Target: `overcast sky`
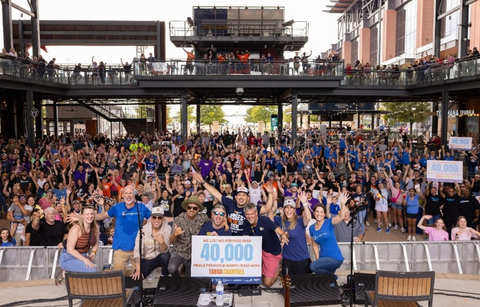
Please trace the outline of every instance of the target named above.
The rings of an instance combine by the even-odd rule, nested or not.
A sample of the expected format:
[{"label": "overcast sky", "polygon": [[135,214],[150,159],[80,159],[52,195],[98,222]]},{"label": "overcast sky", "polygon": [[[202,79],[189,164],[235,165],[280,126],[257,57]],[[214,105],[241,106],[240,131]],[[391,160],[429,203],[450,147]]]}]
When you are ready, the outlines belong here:
[{"label": "overcast sky", "polygon": [[[309,40],[304,49],[308,54],[311,50],[315,56],[329,49],[331,44],[336,43],[336,21],[340,15],[322,12],[330,2],[329,0],[305,1],[306,0],[288,1],[279,0],[275,1],[268,0],[216,1],[182,0],[172,1],[150,0],[81,0],[39,0],[40,6],[40,20],[132,20],[165,21],[167,29],[167,40],[166,44],[167,58],[183,58],[185,55],[181,48],[177,48],[169,41],[168,25],[169,21],[183,21],[192,16],[192,6],[230,6],[285,6],[285,20],[305,21],[309,22]],[[120,59],[129,60],[135,56],[135,47],[101,47],[97,46],[83,47],[62,47],[46,46],[49,52],[43,55],[48,60],[55,57],[58,63],[90,63],[93,55],[97,61],[103,61],[111,64],[119,63]],[[30,19],[27,15],[20,16],[20,12],[13,8],[13,19]],[[25,8],[29,7],[26,0],[11,0],[16,4],[20,5]],[[3,36],[3,31],[0,31],[0,36]],[[149,51],[153,51],[153,47]]]}]

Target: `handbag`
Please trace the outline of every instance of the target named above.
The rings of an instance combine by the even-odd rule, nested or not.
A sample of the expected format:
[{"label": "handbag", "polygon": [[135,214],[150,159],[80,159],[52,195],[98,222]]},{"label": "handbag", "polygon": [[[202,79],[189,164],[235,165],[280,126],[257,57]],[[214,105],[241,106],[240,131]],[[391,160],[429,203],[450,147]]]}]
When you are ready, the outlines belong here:
[{"label": "handbag", "polygon": [[[89,237],[86,245],[80,249],[83,249],[89,246],[90,240],[93,232],[94,231],[90,230]],[[67,242],[68,238],[62,241],[62,245],[65,250],[67,249]]]},{"label": "handbag", "polygon": [[391,197],[391,201],[394,203],[396,203],[401,193],[401,192],[400,188],[399,191],[396,197]]}]

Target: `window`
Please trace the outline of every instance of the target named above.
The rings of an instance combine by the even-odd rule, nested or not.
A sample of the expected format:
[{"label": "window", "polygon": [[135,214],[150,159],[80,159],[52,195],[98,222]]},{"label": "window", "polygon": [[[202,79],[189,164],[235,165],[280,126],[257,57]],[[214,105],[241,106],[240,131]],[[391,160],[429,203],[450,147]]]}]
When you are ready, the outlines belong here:
[{"label": "window", "polygon": [[[58,135],[69,133],[71,132],[71,122],[69,121],[59,121],[58,124]],[[48,131],[49,135],[54,135],[54,121],[49,121],[48,126]]]},{"label": "window", "polygon": [[376,27],[371,28],[370,37],[371,37],[370,44],[370,56],[369,61],[372,66],[378,63],[378,26],[374,26]]},{"label": "window", "polygon": [[396,40],[396,48],[395,53],[397,57],[403,55],[407,58],[415,58],[416,48],[416,35],[417,19],[416,21],[417,13],[417,5],[416,0],[413,0],[407,4],[397,11],[397,20],[396,27],[397,25]]},{"label": "window", "polygon": [[358,60],[358,50],[359,46],[358,39],[354,39],[356,40],[352,41],[351,54],[351,58],[352,62],[356,62],[354,61]]},{"label": "window", "polygon": [[405,50],[405,24],[406,12],[404,8],[402,8],[397,12],[396,29],[397,29],[396,34],[396,56],[399,56],[403,54]]}]

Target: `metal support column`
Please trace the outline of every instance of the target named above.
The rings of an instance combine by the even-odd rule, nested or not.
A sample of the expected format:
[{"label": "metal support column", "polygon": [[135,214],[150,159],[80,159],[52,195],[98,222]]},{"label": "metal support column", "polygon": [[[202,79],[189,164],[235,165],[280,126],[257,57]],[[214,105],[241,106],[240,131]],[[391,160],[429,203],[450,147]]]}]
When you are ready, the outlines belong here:
[{"label": "metal support column", "polygon": [[201,124],[201,120],[200,122],[201,116],[201,103],[197,104],[196,113],[196,129],[197,135],[199,135],[201,130],[200,128]]},{"label": "metal support column", "polygon": [[438,120],[439,120],[437,112],[438,110],[438,101],[433,101],[432,104],[432,113],[435,115],[432,115],[431,124],[431,126],[432,136],[437,135],[438,135]]},{"label": "metal support column", "polygon": [[278,109],[277,113],[278,119],[277,117],[278,122],[277,129],[277,136],[281,136],[280,135],[283,130],[283,107],[281,102],[279,103],[278,104]]},{"label": "metal support column", "polygon": [[442,145],[447,145],[448,122],[449,99],[448,91],[444,89],[442,92],[442,98],[441,119],[441,141]]},{"label": "metal support column", "polygon": [[39,139],[41,139],[43,135],[43,118],[42,107],[42,103],[41,99],[37,99],[36,101],[35,99],[35,108],[39,110],[39,116],[36,117],[35,122],[35,127],[36,133],[35,137]]},{"label": "metal support column", "polygon": [[13,48],[13,39],[12,18],[12,5],[11,0],[4,0],[6,1],[2,1],[2,9],[3,31],[3,47],[6,48],[7,52],[9,51],[12,46]]},{"label": "metal support column", "polygon": [[37,56],[40,54],[40,50],[41,46],[40,38],[39,7],[38,0],[31,0],[30,3],[31,9],[35,17],[31,17],[32,33],[32,54],[33,56]]},{"label": "metal support column", "polygon": [[[55,100],[53,103],[53,111],[54,129],[54,135],[57,136],[58,136],[58,108],[57,103]],[[48,130],[47,134],[48,136],[50,132]]]},{"label": "metal support column", "polygon": [[155,109],[155,118],[156,128],[159,133],[163,132],[163,110],[162,105],[158,104],[158,102],[160,101],[156,100]]},{"label": "metal support column", "polygon": [[[292,102],[291,100],[292,110],[292,124],[291,128],[292,132],[291,131],[292,144],[295,146],[296,146],[297,136],[297,124],[298,106],[298,102],[297,95],[295,92],[292,96]],[[295,147],[294,148],[295,151]]]},{"label": "metal support column", "polygon": [[154,50],[155,54],[155,58],[158,60],[164,60],[164,55],[162,58],[161,51],[161,25],[160,21],[156,21],[156,44]]},{"label": "metal support column", "polygon": [[31,148],[34,148],[35,140],[34,129],[34,125],[33,121],[36,117],[40,116],[40,114],[36,114],[35,118],[33,113],[32,115],[33,103],[34,105],[33,96],[33,91],[32,87],[29,87],[29,88],[26,95],[26,115],[25,113],[27,131],[28,143]]},{"label": "metal support column", "polygon": [[184,92],[181,96],[181,138],[183,142],[185,142],[187,138],[188,132],[188,127],[187,123],[188,119],[188,111],[187,98],[185,93]]},{"label": "metal support column", "polygon": [[[440,53],[441,33],[441,20],[438,20],[438,16],[440,15],[441,9],[442,4],[443,0],[433,0],[435,1],[434,6],[434,22],[433,43],[433,54],[438,57],[440,57]],[[458,57],[464,56],[463,55],[463,54],[457,53]]]},{"label": "metal support column", "polygon": [[458,59],[459,58],[464,56],[467,54],[468,46],[468,39],[469,17],[469,6],[463,4],[467,1],[460,1],[460,9],[459,13],[460,21],[459,29],[460,33],[458,40],[459,40],[459,45],[458,43],[459,48],[457,52]]}]

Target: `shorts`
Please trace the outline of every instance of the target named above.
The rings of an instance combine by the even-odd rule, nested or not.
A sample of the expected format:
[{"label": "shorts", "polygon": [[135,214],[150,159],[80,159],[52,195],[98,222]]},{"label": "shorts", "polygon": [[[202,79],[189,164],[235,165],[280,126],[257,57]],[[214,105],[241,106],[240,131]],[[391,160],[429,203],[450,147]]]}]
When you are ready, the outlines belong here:
[{"label": "shorts", "polygon": [[267,277],[270,278],[275,278],[277,275],[278,270],[280,266],[280,264],[282,257],[281,253],[278,255],[274,255],[270,253],[266,252],[262,250],[262,275]]},{"label": "shorts", "polygon": [[396,209],[402,210],[403,209],[403,205],[401,204],[397,204],[392,202],[391,204],[391,208]]},{"label": "shorts", "polygon": [[388,212],[388,205],[386,204],[376,204],[375,206],[375,210],[378,212]]},{"label": "shorts", "polygon": [[406,213],[406,217],[412,219],[416,219],[418,214],[418,212],[416,213]]}]

